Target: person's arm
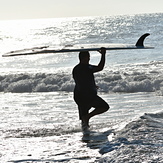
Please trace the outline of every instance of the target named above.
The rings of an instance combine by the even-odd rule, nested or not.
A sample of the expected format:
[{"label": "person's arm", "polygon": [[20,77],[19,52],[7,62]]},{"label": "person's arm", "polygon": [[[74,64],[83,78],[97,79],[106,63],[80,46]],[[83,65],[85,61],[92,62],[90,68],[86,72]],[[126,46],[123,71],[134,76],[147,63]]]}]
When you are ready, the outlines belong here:
[{"label": "person's arm", "polygon": [[106,49],[104,48],[102,48],[97,52],[101,53],[101,59],[98,65],[94,67],[93,68],[93,72],[95,72],[102,71],[104,67],[105,63],[105,59]]}]

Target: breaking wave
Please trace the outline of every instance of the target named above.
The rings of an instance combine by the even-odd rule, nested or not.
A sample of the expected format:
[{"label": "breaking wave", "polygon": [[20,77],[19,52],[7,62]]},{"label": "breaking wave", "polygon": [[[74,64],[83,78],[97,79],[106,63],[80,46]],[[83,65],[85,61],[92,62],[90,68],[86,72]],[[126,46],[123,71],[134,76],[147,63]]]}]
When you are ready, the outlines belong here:
[{"label": "breaking wave", "polygon": [[[102,92],[122,92],[126,93],[143,92],[157,92],[157,94],[162,95],[163,95],[163,78],[161,70],[159,68],[156,70],[151,70],[145,71],[141,69],[137,70],[135,70],[137,69],[132,67],[130,71],[125,69],[120,69],[117,71],[108,71],[106,70],[101,73],[99,73],[95,74],[96,83],[99,87],[99,91]],[[0,91],[3,92],[23,93],[26,92],[50,92],[61,91],[72,92],[74,88],[74,81],[72,77],[71,73],[63,72],[58,72],[53,74],[43,73],[30,74],[26,73],[16,74],[1,75],[0,78]]]}]

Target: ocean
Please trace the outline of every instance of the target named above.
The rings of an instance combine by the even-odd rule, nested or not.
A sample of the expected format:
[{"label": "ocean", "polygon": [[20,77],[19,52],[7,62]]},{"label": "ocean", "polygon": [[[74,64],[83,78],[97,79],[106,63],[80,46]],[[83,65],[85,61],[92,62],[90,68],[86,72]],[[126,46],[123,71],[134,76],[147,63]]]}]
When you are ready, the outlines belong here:
[{"label": "ocean", "polygon": [[[115,16],[85,17],[63,18],[28,20],[20,20],[0,21],[0,104],[0,163],[52,163],[56,162],[77,163],[162,163],[163,161],[163,53],[163,13],[155,13],[153,14],[146,14]],[[2,57],[3,54],[11,51],[29,48],[46,46],[55,47],[78,44],[110,43],[129,44],[135,44],[139,37],[145,33],[151,33],[145,40],[145,44],[156,48],[152,49],[107,51],[105,69],[95,75],[96,82],[99,87],[98,94],[110,105],[110,109],[106,113],[93,117],[90,121],[90,125],[91,135],[85,138],[83,136],[78,115],[78,110],[73,98],[74,82],[72,78],[72,69],[78,62],[78,53],[41,54],[25,56],[9,57]],[[91,52],[91,58],[90,63],[95,65],[99,63],[100,56],[98,52]]]}]

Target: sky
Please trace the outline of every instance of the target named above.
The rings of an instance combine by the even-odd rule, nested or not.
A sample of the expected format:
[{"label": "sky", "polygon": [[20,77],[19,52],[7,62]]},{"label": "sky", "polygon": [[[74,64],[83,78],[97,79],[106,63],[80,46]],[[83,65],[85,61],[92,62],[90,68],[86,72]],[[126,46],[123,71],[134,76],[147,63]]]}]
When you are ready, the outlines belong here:
[{"label": "sky", "polygon": [[162,12],[163,14],[163,0],[0,0],[0,20],[4,20],[27,19],[32,19],[51,18],[72,17],[94,16],[102,16],[107,15],[105,16],[119,15],[134,14],[151,13],[155,13]]}]

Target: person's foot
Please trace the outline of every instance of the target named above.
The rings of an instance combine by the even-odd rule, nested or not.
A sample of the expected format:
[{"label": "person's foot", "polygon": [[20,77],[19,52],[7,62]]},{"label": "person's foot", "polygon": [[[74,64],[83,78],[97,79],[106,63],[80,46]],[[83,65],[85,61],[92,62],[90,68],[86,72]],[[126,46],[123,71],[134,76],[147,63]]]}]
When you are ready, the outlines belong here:
[{"label": "person's foot", "polygon": [[88,125],[82,121],[81,125],[83,133],[84,132],[90,131],[89,130],[89,125]]},{"label": "person's foot", "polygon": [[88,115],[86,115],[82,117],[82,123],[89,127],[89,119]]}]

